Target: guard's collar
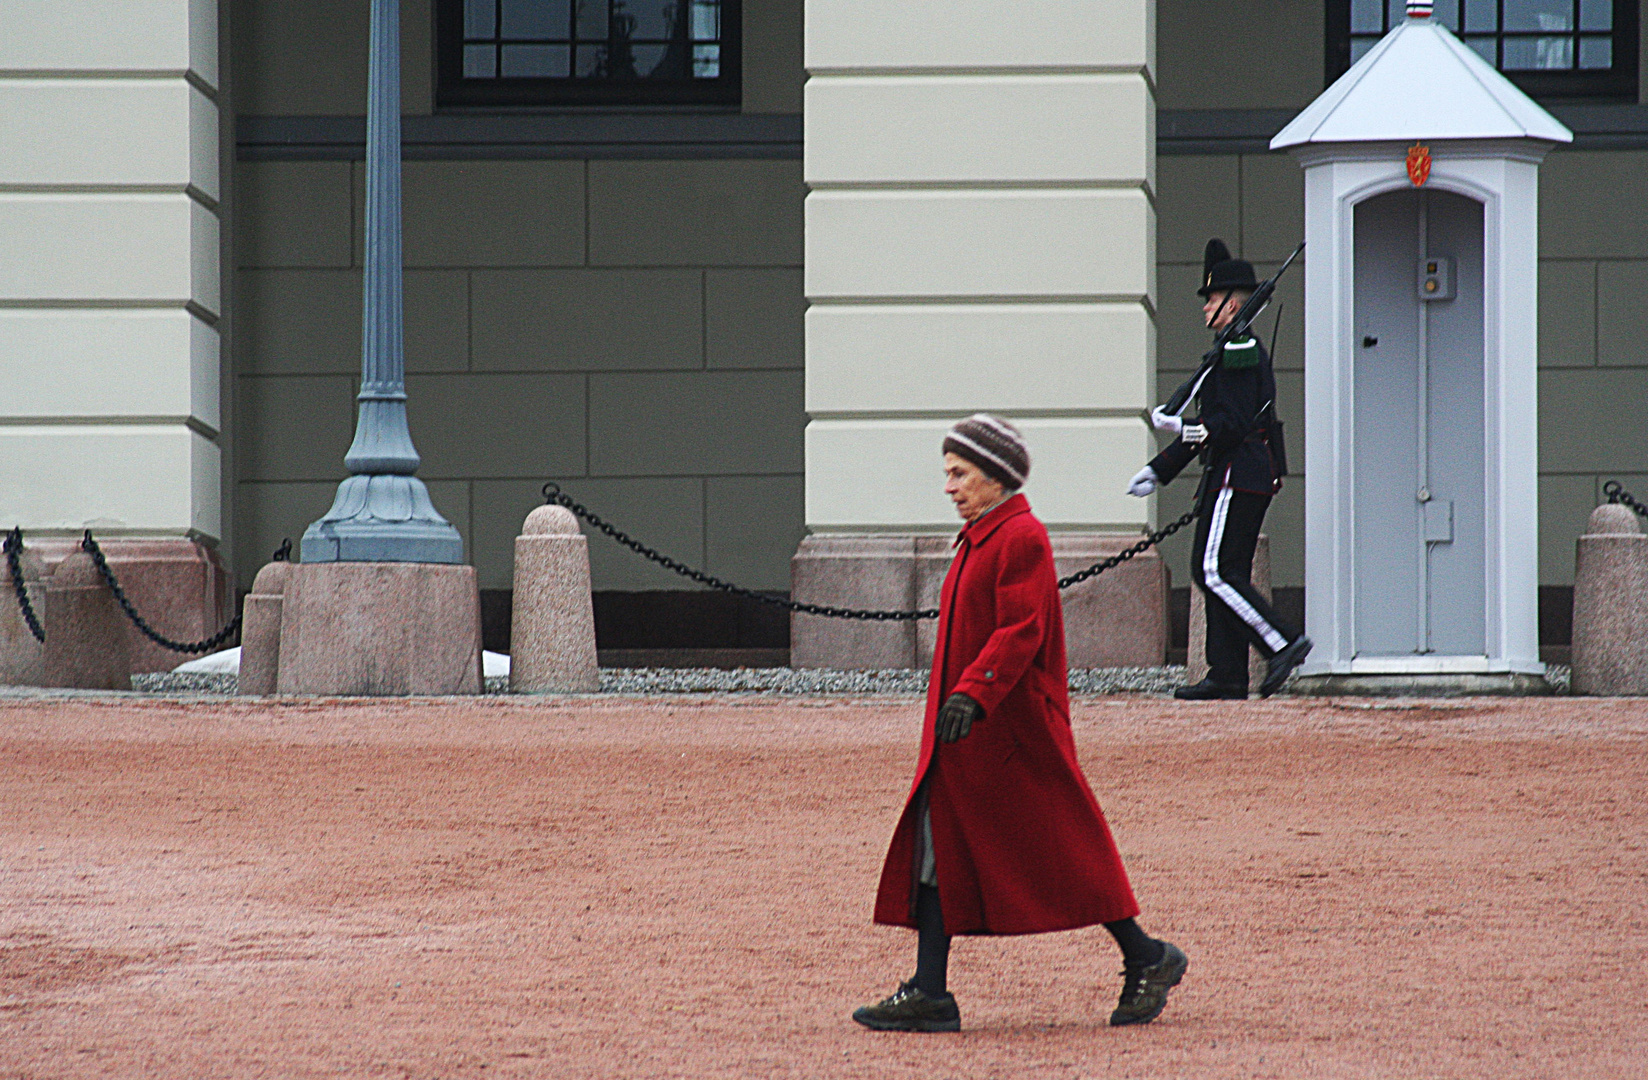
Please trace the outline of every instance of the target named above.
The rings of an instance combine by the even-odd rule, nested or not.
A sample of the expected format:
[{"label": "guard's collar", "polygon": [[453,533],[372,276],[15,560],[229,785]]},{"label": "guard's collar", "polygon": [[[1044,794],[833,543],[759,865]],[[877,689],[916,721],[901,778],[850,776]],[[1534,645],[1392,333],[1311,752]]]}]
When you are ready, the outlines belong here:
[{"label": "guard's collar", "polygon": [[984,542],[1007,520],[1020,514],[1031,512],[1029,504],[1023,493],[1016,493],[987,512],[967,523],[958,534],[953,546],[964,540],[975,546]]}]

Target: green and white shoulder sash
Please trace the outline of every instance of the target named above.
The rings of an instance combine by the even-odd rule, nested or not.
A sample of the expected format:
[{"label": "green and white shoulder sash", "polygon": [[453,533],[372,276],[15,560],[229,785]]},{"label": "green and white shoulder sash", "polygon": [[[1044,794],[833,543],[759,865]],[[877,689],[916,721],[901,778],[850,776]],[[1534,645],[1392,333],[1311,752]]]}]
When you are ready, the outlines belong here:
[{"label": "green and white shoulder sash", "polygon": [[1222,363],[1225,368],[1237,370],[1257,366],[1260,356],[1257,339],[1249,334],[1226,344]]}]

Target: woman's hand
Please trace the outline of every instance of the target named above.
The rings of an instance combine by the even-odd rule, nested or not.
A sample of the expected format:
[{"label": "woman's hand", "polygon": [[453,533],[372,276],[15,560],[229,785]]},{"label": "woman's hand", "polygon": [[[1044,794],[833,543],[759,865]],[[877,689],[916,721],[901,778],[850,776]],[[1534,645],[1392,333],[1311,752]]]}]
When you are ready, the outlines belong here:
[{"label": "woman's hand", "polygon": [[942,705],[935,722],[935,733],[940,742],[953,743],[967,736],[973,723],[984,718],[985,710],[981,704],[964,693],[957,692],[950,695]]}]

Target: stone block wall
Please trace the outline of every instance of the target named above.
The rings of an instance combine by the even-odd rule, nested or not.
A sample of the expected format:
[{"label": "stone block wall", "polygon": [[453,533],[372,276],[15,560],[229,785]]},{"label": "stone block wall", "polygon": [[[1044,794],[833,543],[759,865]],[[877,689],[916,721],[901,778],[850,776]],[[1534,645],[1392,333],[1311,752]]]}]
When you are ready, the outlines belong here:
[{"label": "stone block wall", "polygon": [[[461,532],[483,590],[510,589],[513,540],[549,478],[629,533],[685,561],[754,587],[787,592],[789,559],[802,533],[802,174],[799,160],[614,159],[440,160],[426,148],[403,164],[407,379],[412,433],[433,501]],[[243,589],[284,537],[295,538],[330,505],[353,429],[359,358],[364,165],[351,160],[241,160],[235,170],[237,463],[235,572]],[[365,6],[336,0],[239,0],[235,35],[239,112],[254,116],[357,116],[365,110]],[[744,114],[800,112],[800,1],[744,4]],[[403,13],[403,110],[409,117],[432,113],[430,0],[410,0]],[[596,535],[589,550],[596,590],[675,590],[692,585]]]},{"label": "stone block wall", "polygon": [[1005,21],[996,5],[971,1],[951,5],[940,19],[928,7],[847,0],[815,0],[807,7],[806,282],[807,298],[807,522],[813,531],[836,534],[951,530],[955,514],[942,495],[938,443],[959,414],[995,410],[1020,422],[1036,458],[1027,494],[1052,529],[1136,532],[1147,523],[1149,506],[1125,495],[1126,480],[1144,458],[1155,286],[1153,5],[1142,0],[1107,0],[1073,20],[1066,5],[1046,0],[1021,3]]},{"label": "stone block wall", "polygon": [[90,525],[104,538],[123,535],[216,543],[225,530],[220,510],[220,219],[218,21],[214,0],[65,0],[8,7],[0,37],[0,252],[0,434],[0,523],[69,536]]}]

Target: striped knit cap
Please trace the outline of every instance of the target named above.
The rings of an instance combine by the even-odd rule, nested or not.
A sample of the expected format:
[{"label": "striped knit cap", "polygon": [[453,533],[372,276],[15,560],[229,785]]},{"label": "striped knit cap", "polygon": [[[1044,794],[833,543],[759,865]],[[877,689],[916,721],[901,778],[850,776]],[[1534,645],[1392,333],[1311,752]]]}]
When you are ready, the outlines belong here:
[{"label": "striped knit cap", "polygon": [[942,450],[946,453],[953,453],[971,462],[1011,491],[1021,488],[1027,479],[1031,462],[1028,448],[1019,430],[1010,422],[985,413],[977,413],[956,423],[944,439]]}]

